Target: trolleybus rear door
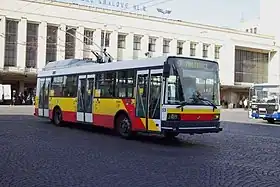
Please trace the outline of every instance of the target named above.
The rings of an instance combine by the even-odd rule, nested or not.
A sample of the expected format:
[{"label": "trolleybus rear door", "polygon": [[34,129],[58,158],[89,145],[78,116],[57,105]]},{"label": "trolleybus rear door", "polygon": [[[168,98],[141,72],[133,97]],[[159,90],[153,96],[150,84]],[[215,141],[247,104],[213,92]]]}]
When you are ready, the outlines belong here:
[{"label": "trolleybus rear door", "polygon": [[161,117],[162,93],[162,69],[157,69],[155,70],[148,70],[138,71],[137,74],[137,81],[136,104],[136,117],[139,117],[144,125],[147,131],[160,131],[161,129],[161,122],[160,117]]},{"label": "trolleybus rear door", "polygon": [[92,106],[94,94],[95,76],[96,75],[80,75],[78,81],[78,89],[77,98],[78,96],[77,103],[77,121],[82,122],[92,123],[93,121]]},{"label": "trolleybus rear door", "polygon": [[38,116],[47,117],[49,117],[49,95],[51,80],[51,78],[38,78],[40,79],[39,82],[40,85],[39,90],[39,99],[38,112]]}]

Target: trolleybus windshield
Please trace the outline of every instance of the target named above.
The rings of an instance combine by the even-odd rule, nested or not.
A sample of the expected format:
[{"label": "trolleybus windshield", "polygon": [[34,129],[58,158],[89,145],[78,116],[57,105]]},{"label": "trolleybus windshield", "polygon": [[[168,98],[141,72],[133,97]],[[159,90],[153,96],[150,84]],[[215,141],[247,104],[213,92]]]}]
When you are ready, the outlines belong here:
[{"label": "trolleybus windshield", "polygon": [[[213,103],[216,105],[220,105],[219,96],[219,85],[218,64],[210,61],[201,60],[197,59],[192,59],[176,57],[171,57],[173,58],[169,58],[168,62],[170,65],[170,75],[167,79],[167,91],[166,98],[167,104],[181,104],[182,102],[188,105],[194,104],[209,105],[209,102]],[[193,99],[198,93],[200,97],[199,103]],[[205,103],[205,99],[209,101]]]}]

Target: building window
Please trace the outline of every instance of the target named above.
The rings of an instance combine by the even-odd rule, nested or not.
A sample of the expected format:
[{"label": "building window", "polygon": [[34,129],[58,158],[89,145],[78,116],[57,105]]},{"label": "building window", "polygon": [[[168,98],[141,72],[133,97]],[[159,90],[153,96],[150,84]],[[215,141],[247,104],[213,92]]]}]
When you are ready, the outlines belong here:
[{"label": "building window", "polygon": [[38,24],[28,23],[27,26],[27,30],[26,47],[26,68],[36,68],[37,62],[37,57],[38,39]]},{"label": "building window", "polygon": [[133,43],[134,41],[133,45],[133,49],[136,50],[141,50],[141,36],[134,36],[134,40]]},{"label": "building window", "polygon": [[208,52],[209,44],[203,44],[203,58],[208,58]]},{"label": "building window", "polygon": [[257,34],[257,28],[255,26],[254,30],[254,34]]},{"label": "building window", "polygon": [[246,32],[249,32],[249,29],[246,29]]},{"label": "building window", "polygon": [[149,52],[155,52],[156,42],[156,38],[149,38],[148,49]]},{"label": "building window", "polygon": [[[105,43],[105,47],[109,47],[110,45],[110,33],[106,32]],[[104,47],[104,31],[102,31],[101,36],[101,46]]]},{"label": "building window", "polygon": [[220,50],[221,46],[216,45],[215,48],[215,59],[220,59]]},{"label": "building window", "polygon": [[195,56],[196,54],[196,47],[197,43],[193,42],[191,42],[190,45],[190,56]]},{"label": "building window", "polygon": [[84,44],[89,45],[93,45],[93,37],[94,31],[86,30],[84,32]]},{"label": "building window", "polygon": [[118,48],[125,49],[126,35],[118,35]]},{"label": "building window", "polygon": [[251,27],[250,29],[250,33],[253,33],[253,29]]},{"label": "building window", "polygon": [[183,46],[184,42],[182,41],[177,41],[177,55],[182,55],[183,53]]},{"label": "building window", "polygon": [[[5,49],[4,66],[9,67],[15,67],[17,63],[17,48],[18,30],[18,22],[10,20],[7,20],[6,23],[5,43]],[[25,44],[20,44],[23,45]]]},{"label": "building window", "polygon": [[67,29],[66,34],[65,51],[65,59],[71,59],[75,58],[75,53],[76,37],[76,29],[74,28],[69,28],[71,29]]},{"label": "building window", "polygon": [[57,37],[58,27],[52,26],[47,26],[47,34],[46,55],[46,64],[50,62],[56,61],[57,57]]},{"label": "building window", "polygon": [[169,53],[170,49],[170,40],[166,39],[164,39],[163,42],[163,53]]},{"label": "building window", "polygon": [[248,51],[244,50],[236,49],[235,52],[235,82],[257,83],[261,83],[269,81],[268,80],[268,53],[264,53]]}]

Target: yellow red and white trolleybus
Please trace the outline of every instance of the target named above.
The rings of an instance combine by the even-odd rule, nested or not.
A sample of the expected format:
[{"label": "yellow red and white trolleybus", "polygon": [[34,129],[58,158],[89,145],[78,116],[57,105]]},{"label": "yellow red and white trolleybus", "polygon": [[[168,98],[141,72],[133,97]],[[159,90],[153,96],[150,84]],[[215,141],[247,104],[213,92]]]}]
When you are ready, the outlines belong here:
[{"label": "yellow red and white trolleybus", "polygon": [[107,128],[115,129],[122,137],[130,137],[137,132],[159,133],[169,137],[174,137],[181,133],[193,134],[216,133],[222,131],[220,124],[220,96],[219,67],[217,62],[200,59],[177,56],[170,56],[166,57],[162,57],[123,61],[119,61],[111,63],[96,63],[93,61],[74,59],[63,60],[49,63],[38,73],[34,115],[49,118],[55,125],[60,126],[65,122],[82,123],[86,123]]}]

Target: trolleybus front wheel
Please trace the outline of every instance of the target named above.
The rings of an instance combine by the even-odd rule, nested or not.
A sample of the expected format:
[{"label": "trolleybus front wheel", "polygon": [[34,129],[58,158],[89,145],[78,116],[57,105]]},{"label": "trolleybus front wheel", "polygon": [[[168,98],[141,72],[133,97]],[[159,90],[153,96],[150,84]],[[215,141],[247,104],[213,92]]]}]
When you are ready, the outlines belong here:
[{"label": "trolleybus front wheel", "polygon": [[179,133],[177,132],[164,132],[164,134],[163,134],[165,138],[172,139],[173,139],[179,135]]},{"label": "trolleybus front wheel", "polygon": [[271,124],[274,124],[275,122],[275,120],[273,119],[267,119],[267,122]]}]

